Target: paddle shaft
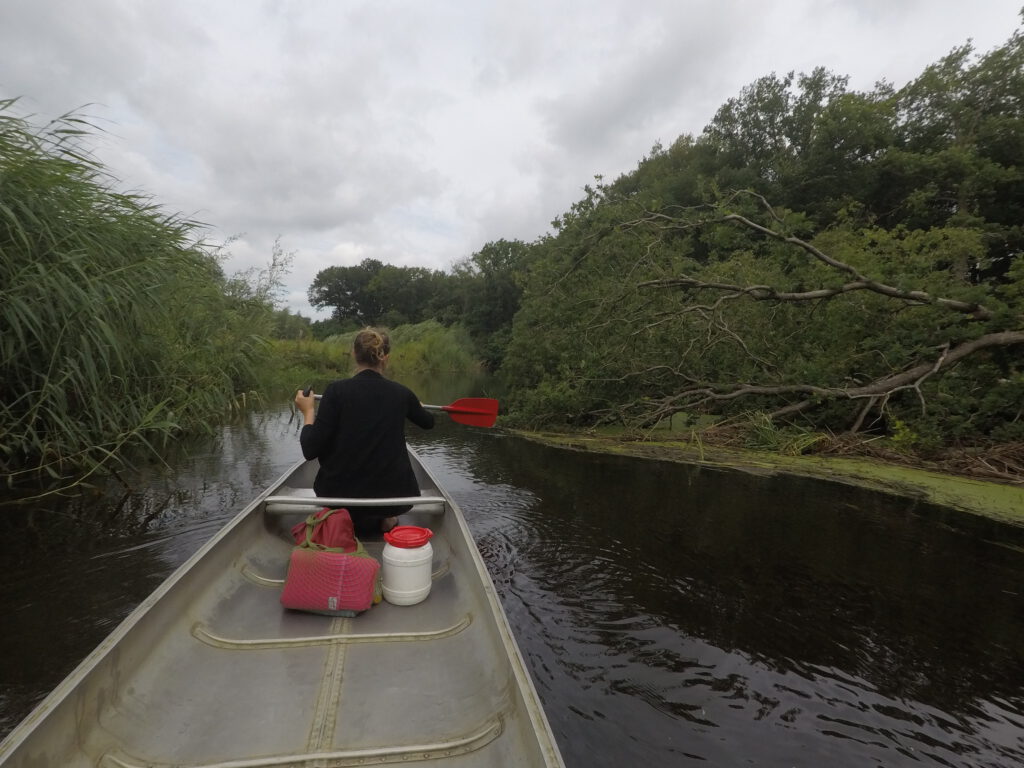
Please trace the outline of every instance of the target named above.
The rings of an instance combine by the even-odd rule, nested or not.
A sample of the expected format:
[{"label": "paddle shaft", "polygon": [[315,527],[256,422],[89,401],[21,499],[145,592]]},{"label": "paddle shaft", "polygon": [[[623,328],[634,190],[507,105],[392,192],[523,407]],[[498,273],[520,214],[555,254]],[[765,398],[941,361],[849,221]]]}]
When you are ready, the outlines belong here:
[{"label": "paddle shaft", "polygon": [[[440,411],[453,410],[457,412],[463,412],[463,410],[454,408],[451,406],[443,406],[427,404],[421,404],[425,410]],[[324,395],[317,394],[313,395],[315,400],[321,400]],[[484,413],[484,410],[479,412]]]},{"label": "paddle shaft", "polygon": [[[432,410],[439,411],[444,410],[446,406],[431,405],[427,404],[422,404],[422,407],[428,410]],[[319,394],[315,394],[314,399],[318,401],[322,399],[323,395]],[[303,395],[308,396],[309,390],[305,390]]]},{"label": "paddle shaft", "polygon": [[[462,398],[449,405],[444,406],[423,404],[424,409],[447,412],[453,420],[459,423],[475,426],[490,427],[495,423],[498,411],[498,400],[490,398]],[[306,388],[302,393],[308,397],[312,388]],[[314,400],[323,399],[321,394],[313,394]]]}]

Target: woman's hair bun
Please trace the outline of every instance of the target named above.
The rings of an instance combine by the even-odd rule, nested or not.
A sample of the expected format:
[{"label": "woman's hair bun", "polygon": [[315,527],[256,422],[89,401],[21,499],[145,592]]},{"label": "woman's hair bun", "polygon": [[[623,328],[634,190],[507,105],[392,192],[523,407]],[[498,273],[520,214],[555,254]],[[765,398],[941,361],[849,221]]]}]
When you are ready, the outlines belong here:
[{"label": "woman's hair bun", "polygon": [[390,340],[386,331],[372,327],[367,327],[356,334],[353,344],[353,348],[357,362],[362,365],[377,367],[383,362],[385,357],[390,353]]}]

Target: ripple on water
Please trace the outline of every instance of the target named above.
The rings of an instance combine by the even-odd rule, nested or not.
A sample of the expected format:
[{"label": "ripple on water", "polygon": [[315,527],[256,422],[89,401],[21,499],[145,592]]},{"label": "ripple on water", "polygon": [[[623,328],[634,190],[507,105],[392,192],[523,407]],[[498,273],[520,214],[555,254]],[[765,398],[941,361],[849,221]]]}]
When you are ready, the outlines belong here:
[{"label": "ripple on water", "polygon": [[[545,484],[518,485],[504,467],[490,483],[468,472],[472,459],[458,452],[431,456],[463,508],[570,765],[675,764],[692,760],[717,765],[945,765],[1010,765],[1024,762],[1019,698],[958,691],[942,679],[961,675],[961,665],[935,648],[935,637],[949,636],[950,624],[932,611],[915,608],[917,580],[900,583],[903,558],[918,577],[936,568],[931,559],[946,556],[949,543],[919,520],[891,527],[898,512],[877,512],[861,498],[843,498],[819,536],[848,536],[873,559],[864,570],[832,541],[768,530],[766,520],[787,513],[753,497],[750,520],[740,521],[735,512],[717,519],[665,501],[650,508],[657,525],[646,531],[624,515],[602,517],[602,497],[620,493],[640,509],[644,498],[611,470],[603,484],[588,472],[589,494],[580,483],[572,499]],[[1005,651],[1015,680],[1024,680],[1018,651]],[[672,496],[676,490],[651,487],[645,493]],[[898,559],[892,563],[879,559],[883,551]],[[551,477],[564,467],[550,466]]]}]

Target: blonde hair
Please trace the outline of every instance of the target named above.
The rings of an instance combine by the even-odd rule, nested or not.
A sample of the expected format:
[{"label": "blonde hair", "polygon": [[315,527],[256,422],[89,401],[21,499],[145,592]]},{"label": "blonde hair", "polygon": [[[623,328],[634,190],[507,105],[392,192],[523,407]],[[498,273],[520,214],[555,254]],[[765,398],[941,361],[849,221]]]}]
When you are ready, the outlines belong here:
[{"label": "blonde hair", "polygon": [[353,348],[355,359],[358,364],[376,368],[382,365],[386,356],[390,353],[390,340],[386,331],[371,327],[367,327],[357,333],[354,339]]}]

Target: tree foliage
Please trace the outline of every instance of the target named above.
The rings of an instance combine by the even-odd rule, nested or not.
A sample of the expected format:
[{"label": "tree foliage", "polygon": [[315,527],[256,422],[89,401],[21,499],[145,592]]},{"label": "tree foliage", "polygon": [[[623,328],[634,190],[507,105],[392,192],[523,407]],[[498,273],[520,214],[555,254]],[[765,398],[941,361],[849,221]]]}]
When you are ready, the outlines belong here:
[{"label": "tree foliage", "polygon": [[980,56],[968,45],[959,47],[900,90],[884,82],[868,93],[849,91],[847,79],[818,68],[808,75],[764,76],[722,106],[700,137],[683,136],[666,149],[657,144],[635,170],[608,184],[599,179],[571,209],[554,221],[554,232],[533,244],[505,363],[520,418],[533,423],[589,424],[605,422],[650,425],[673,413],[725,415],[753,410],[835,432],[903,426],[923,447],[991,438],[1024,441],[1024,242],[1021,228],[1024,185],[1024,41],[1019,30],[1001,47]]},{"label": "tree foliage", "polygon": [[369,290],[371,282],[384,267],[383,263],[374,259],[365,259],[358,266],[333,266],[320,271],[315,278],[308,292],[309,301],[312,306],[320,309],[331,308],[333,320],[351,320],[361,324],[371,324],[376,322],[384,310],[373,291]]},{"label": "tree foliage", "polygon": [[521,284],[529,262],[530,247],[521,241],[504,239],[486,244],[482,249],[454,267],[454,293],[456,311],[460,323],[464,326],[479,348],[483,362],[493,368],[500,367],[511,333],[512,321],[519,308],[522,290]]},{"label": "tree foliage", "polygon": [[316,276],[308,292],[311,306],[332,311],[331,319],[342,326],[389,325],[413,324],[444,315],[450,300],[449,278],[442,272],[418,267],[403,267],[388,265],[375,259],[364,259],[360,264],[352,266],[332,266],[320,271]]}]

